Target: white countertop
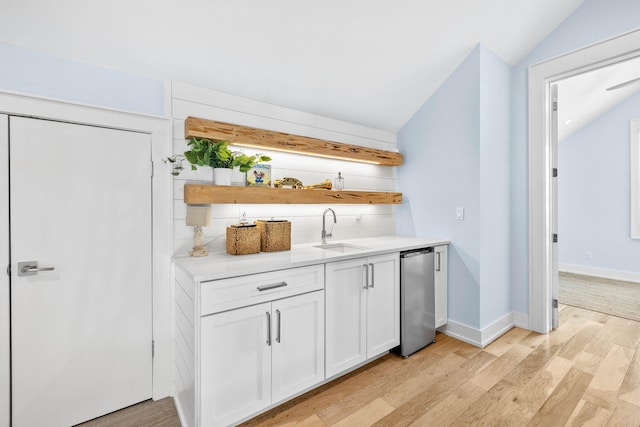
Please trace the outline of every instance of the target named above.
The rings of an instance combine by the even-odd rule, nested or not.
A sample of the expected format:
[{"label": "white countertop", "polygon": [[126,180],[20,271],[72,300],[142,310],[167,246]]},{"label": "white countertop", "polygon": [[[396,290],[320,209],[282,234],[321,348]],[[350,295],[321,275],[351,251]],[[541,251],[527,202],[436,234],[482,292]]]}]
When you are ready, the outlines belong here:
[{"label": "white countertop", "polygon": [[321,242],[293,245],[290,251],[283,251],[234,256],[223,252],[210,253],[208,257],[191,257],[187,255],[174,257],[176,265],[192,276],[193,281],[201,282],[264,272],[358,258],[392,252],[416,249],[451,243],[447,240],[432,238],[408,237],[398,236],[384,236],[368,238],[341,240],[328,240],[328,244],[342,243],[364,247],[365,249],[344,253],[315,247]]}]

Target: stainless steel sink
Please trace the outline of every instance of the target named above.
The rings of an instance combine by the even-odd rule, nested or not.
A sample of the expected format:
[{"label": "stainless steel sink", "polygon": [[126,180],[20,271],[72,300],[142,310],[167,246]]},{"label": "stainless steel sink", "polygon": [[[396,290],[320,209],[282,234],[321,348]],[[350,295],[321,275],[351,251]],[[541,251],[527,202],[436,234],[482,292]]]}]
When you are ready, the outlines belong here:
[{"label": "stainless steel sink", "polygon": [[355,245],[344,243],[328,243],[330,244],[325,244],[314,246],[316,248],[333,251],[346,253],[351,252],[356,252],[368,249],[367,247]]}]

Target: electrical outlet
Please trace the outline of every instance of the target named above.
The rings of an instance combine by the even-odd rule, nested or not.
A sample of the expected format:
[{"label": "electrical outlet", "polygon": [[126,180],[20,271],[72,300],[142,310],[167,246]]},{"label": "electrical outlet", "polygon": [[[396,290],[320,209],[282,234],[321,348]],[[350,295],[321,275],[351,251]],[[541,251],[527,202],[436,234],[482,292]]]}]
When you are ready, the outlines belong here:
[{"label": "electrical outlet", "polygon": [[356,213],[355,218],[356,222],[360,222],[362,218],[361,215],[361,213]]},{"label": "electrical outlet", "polygon": [[592,260],[593,258],[593,253],[590,251],[589,250],[586,254],[586,258],[589,260]]}]

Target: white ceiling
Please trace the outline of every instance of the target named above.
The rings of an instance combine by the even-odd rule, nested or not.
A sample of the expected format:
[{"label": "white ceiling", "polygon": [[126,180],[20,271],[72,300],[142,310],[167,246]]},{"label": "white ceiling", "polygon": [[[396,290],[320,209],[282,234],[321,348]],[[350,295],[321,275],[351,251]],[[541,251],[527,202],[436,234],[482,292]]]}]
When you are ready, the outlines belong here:
[{"label": "white ceiling", "polygon": [[0,43],[31,49],[62,57],[154,78],[175,80],[300,110],[394,132],[399,130],[477,44],[482,43],[512,65],[521,59],[585,0],[253,0],[67,0],[60,2],[41,0],[0,0]]},{"label": "white ceiling", "polygon": [[638,57],[617,63],[569,78],[558,82],[558,140],[562,141],[600,116],[621,102],[632,96],[640,91],[640,81],[625,87],[614,90],[606,91],[610,87],[640,78],[640,55]]}]

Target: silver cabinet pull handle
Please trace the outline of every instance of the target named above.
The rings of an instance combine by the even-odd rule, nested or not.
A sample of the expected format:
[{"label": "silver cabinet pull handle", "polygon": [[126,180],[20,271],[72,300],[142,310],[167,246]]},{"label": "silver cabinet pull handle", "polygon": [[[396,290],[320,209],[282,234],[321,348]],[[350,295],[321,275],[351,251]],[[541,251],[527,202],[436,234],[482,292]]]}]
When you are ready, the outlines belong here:
[{"label": "silver cabinet pull handle", "polygon": [[436,252],[436,271],[441,271],[440,258],[440,253],[438,252]]},{"label": "silver cabinet pull handle", "polygon": [[276,310],[277,320],[277,327],[276,338],[276,342],[280,343],[281,341],[281,314],[280,310]]},{"label": "silver cabinet pull handle", "polygon": [[44,271],[51,271],[55,270],[55,267],[38,267],[38,261],[29,261],[25,262],[18,262],[18,276],[24,276],[35,275],[39,272]]},{"label": "silver cabinet pull handle", "polygon": [[267,285],[259,286],[257,288],[258,291],[264,291],[288,286],[289,285],[285,282],[279,282],[281,283],[276,283]]},{"label": "silver cabinet pull handle", "polygon": [[55,267],[44,267],[28,266],[28,265],[23,267],[21,271],[22,273],[33,272],[47,271],[51,271],[55,270]]},{"label": "silver cabinet pull handle", "polygon": [[266,342],[268,346],[271,346],[271,316],[270,312],[266,312],[267,322],[267,340]]},{"label": "silver cabinet pull handle", "polygon": [[374,288],[374,282],[375,278],[374,265],[375,264],[371,263],[368,265],[371,266],[371,283],[370,288]]},{"label": "silver cabinet pull handle", "polygon": [[365,279],[365,283],[363,287],[365,289],[369,288],[368,287],[369,277],[369,271],[368,266],[367,264],[363,264],[363,268],[365,269],[365,275],[366,273]]}]

